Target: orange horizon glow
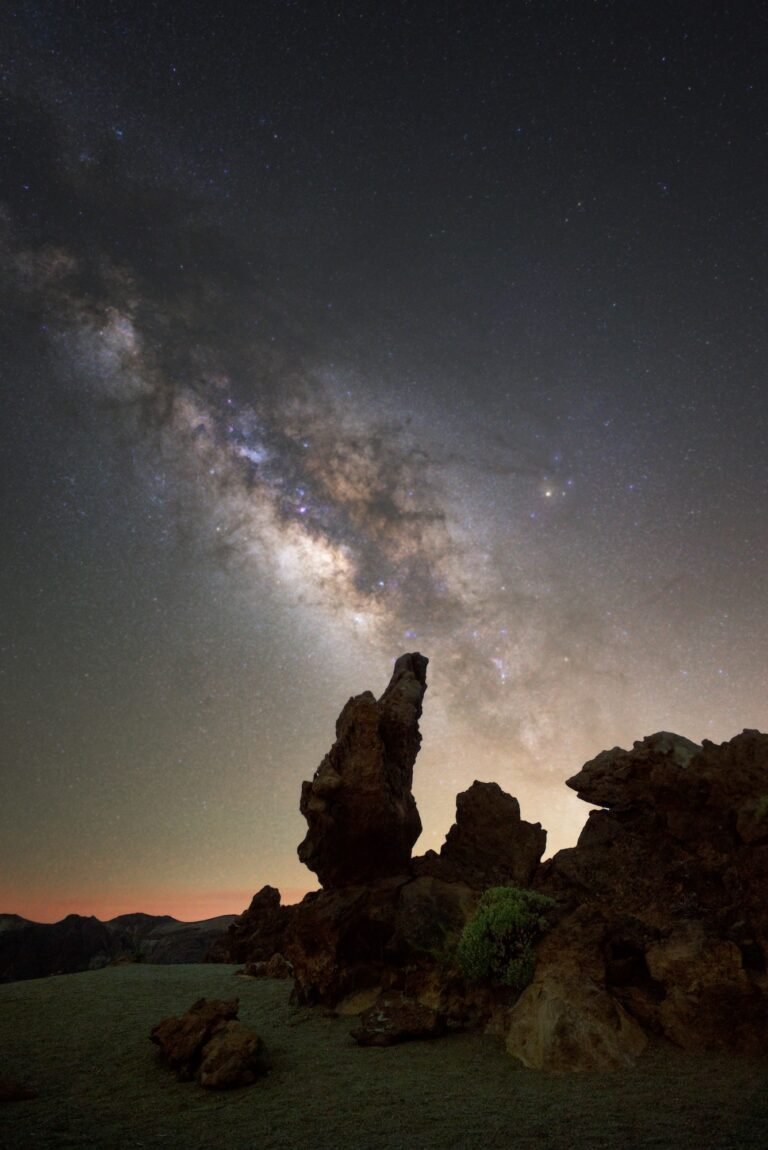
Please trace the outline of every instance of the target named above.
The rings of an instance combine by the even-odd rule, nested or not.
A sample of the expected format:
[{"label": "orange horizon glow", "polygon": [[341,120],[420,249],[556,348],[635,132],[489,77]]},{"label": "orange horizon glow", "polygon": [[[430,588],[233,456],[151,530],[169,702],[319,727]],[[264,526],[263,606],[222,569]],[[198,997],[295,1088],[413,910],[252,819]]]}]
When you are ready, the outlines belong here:
[{"label": "orange horizon glow", "polygon": [[[0,890],[0,914],[15,914],[35,923],[55,923],[72,914],[108,921],[122,914],[141,913],[158,916],[168,915],[182,922],[197,922],[223,915],[240,915],[248,906],[256,890],[237,890],[206,892],[163,892],[158,890],[123,893],[104,892],[78,896],[40,894],[31,892],[24,895]],[[300,901],[308,891],[296,888],[281,890],[282,902],[286,905]]]}]

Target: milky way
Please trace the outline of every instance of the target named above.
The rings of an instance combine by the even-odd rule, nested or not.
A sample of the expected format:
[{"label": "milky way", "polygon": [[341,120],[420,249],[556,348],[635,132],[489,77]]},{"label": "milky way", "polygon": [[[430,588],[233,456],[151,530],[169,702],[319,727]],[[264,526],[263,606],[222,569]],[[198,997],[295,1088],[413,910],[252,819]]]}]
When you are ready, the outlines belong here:
[{"label": "milky way", "polygon": [[299,789],[330,745],[334,719],[351,692],[384,689],[395,656],[420,649],[431,661],[415,790],[425,830],[419,849],[441,846],[458,789],[493,777],[549,829],[552,850],[574,840],[586,814],[562,782],[599,750],[668,728],[699,741],[766,724],[764,576],[768,520],[763,176],[755,172],[763,58],[735,16],[589,9],[578,29],[538,6],[433,17],[420,5],[358,19],[334,9],[254,5],[231,22],[191,8],[181,28],[161,10],[127,7],[124,20],[85,1],[67,11],[45,3],[8,15],[0,127],[11,162],[0,169],[6,545],[3,716],[8,733],[0,808],[0,909],[237,910],[263,881],[298,892],[313,881],[297,863]]}]

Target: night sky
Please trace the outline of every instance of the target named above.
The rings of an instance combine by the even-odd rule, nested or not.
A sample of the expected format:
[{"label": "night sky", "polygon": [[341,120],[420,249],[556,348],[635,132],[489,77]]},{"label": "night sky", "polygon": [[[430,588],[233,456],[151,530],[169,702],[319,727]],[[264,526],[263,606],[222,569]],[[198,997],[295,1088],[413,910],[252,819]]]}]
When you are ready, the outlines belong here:
[{"label": "night sky", "polygon": [[0,379],[2,383],[2,772],[0,780],[0,910],[40,919],[141,910],[191,919],[240,910],[266,881],[292,899],[317,884],[294,854],[305,830],[298,793],[332,743],[335,718],[350,694],[384,689],[397,654],[418,649],[431,658],[415,792],[425,830],[416,850],[438,849],[453,818],[455,794],[476,779],[495,779],[550,831],[549,851],[573,844],[588,811],[562,783],[600,750],[664,729],[721,742],[746,727],[768,728],[766,573],[768,558],[768,11],[765,5],[566,0],[212,3],[28,0],[0,13]]}]

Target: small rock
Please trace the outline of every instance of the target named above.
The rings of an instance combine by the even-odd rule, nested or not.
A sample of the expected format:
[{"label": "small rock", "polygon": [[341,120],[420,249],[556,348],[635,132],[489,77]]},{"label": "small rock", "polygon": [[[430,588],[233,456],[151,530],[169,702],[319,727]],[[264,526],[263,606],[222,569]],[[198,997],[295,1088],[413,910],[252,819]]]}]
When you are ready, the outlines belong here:
[{"label": "small rock", "polygon": [[275,953],[265,965],[265,977],[276,979],[287,979],[293,977],[293,966],[281,953]]},{"label": "small rock", "polygon": [[384,1047],[405,1041],[438,1037],[446,1031],[446,1020],[439,1012],[416,1001],[407,999],[398,992],[391,992],[380,996],[374,1005],[360,1015],[361,1026],[350,1033],[359,1045]]}]

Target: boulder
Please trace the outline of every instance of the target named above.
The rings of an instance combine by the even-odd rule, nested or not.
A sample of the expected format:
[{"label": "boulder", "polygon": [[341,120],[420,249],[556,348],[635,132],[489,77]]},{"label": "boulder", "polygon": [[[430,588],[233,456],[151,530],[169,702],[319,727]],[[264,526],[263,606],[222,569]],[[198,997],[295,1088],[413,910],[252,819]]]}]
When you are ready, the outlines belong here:
[{"label": "boulder", "polygon": [[181,1017],[170,1017],[163,1020],[153,1028],[150,1035],[151,1041],[160,1047],[161,1055],[182,1080],[194,1079],[199,1067],[203,1049],[215,1032],[227,1022],[236,1018],[238,1011],[238,999],[228,1000],[207,1000],[203,998],[198,1000]]},{"label": "boulder", "polygon": [[647,1039],[642,1029],[606,990],[591,980],[574,973],[564,979],[545,972],[528,986],[512,1009],[506,1040],[507,1051],[530,1068],[554,1071],[589,1071],[627,1068],[646,1047]]},{"label": "boulder", "polygon": [[248,977],[261,978],[287,979],[293,977],[293,967],[282,954],[276,953],[267,961],[259,961],[246,963],[244,969],[235,973]]},{"label": "boulder", "polygon": [[426,987],[433,998],[436,980],[456,1003],[449,972],[460,933],[476,907],[478,894],[465,884],[448,882],[428,876],[400,875],[381,880],[375,884],[311,893],[296,907],[285,953],[294,970],[294,995],[302,1004],[334,1006],[351,995],[375,989],[406,988],[417,998]]},{"label": "boulder", "polygon": [[683,923],[665,938],[650,946],[645,955],[650,975],[665,989],[658,1013],[661,1029],[668,1038],[688,1051],[737,1049],[742,1052],[755,1055],[764,1053],[768,1014],[765,994],[744,968],[742,952],[735,942],[710,936],[701,922]]},{"label": "boulder", "polygon": [[546,832],[539,823],[533,824],[521,819],[518,800],[502,790],[497,783],[484,783],[476,780],[471,787],[456,796],[456,821],[449,831],[439,855],[431,852],[412,861],[416,873],[427,873],[455,881],[461,881],[478,890],[498,885],[529,886],[546,847]]},{"label": "boulder", "polygon": [[308,824],[308,831],[298,850],[300,860],[318,875],[323,888],[331,889],[373,882],[380,878],[407,872],[412,848],[422,829],[412,791],[413,768],[421,740],[419,722],[426,685],[427,659],[417,652],[400,656],[389,684],[378,702],[369,691],[348,700],[336,724],[336,741],[311,780],[302,784],[300,808]]},{"label": "boulder", "polygon": [[360,1026],[349,1033],[360,1046],[389,1046],[406,1041],[438,1037],[446,1031],[446,1020],[439,1012],[412,999],[408,999],[398,992],[390,992],[380,996],[374,1004],[360,1014]]},{"label": "boulder", "polygon": [[236,1019],[226,1022],[216,1031],[205,1045],[197,1075],[198,1084],[209,1089],[231,1089],[251,1084],[268,1072],[269,1063],[263,1042],[260,1037]]},{"label": "boulder", "polygon": [[160,1053],[181,1080],[196,1080],[203,1086],[213,1089],[227,1089],[252,1083],[268,1069],[268,1060],[262,1041],[255,1033],[237,1020],[238,1000],[225,1001],[200,999],[183,1016],[167,1018],[153,1028],[150,1038],[160,1049]]}]

